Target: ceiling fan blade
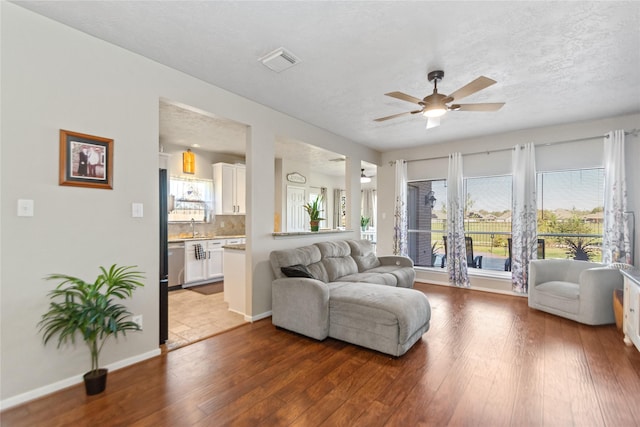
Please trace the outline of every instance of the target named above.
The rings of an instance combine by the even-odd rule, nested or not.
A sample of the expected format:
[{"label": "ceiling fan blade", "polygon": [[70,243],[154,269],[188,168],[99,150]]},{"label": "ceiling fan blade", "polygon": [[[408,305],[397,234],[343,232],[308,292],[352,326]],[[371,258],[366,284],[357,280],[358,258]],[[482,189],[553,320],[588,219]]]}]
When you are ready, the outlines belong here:
[{"label": "ceiling fan blade", "polygon": [[419,104],[423,101],[422,100],[406,94],[399,92],[395,92],[386,93],[385,95],[388,96],[413,103]]},{"label": "ceiling fan blade", "polygon": [[476,104],[456,104],[451,106],[451,109],[457,111],[470,111],[489,112],[496,111],[500,109],[506,103],[480,103]]},{"label": "ceiling fan blade", "polygon": [[426,128],[426,129],[430,129],[436,127],[440,125],[440,117],[429,117],[427,121]]},{"label": "ceiling fan blade", "polygon": [[455,100],[458,100],[468,96],[486,88],[496,83],[496,81],[492,79],[482,76],[478,77],[478,78],[452,93],[448,95]]},{"label": "ceiling fan blade", "polygon": [[416,111],[405,112],[396,114],[389,116],[384,117],[375,119],[373,120],[379,122],[384,121],[398,117],[404,116],[405,115],[416,114],[422,112],[422,110],[414,110]]}]

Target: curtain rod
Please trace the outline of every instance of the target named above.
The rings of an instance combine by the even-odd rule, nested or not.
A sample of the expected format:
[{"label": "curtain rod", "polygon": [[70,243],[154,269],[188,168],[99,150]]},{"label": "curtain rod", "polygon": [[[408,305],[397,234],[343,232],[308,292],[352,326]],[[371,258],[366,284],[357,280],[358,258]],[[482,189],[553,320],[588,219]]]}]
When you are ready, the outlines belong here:
[{"label": "curtain rod", "polygon": [[[587,141],[602,138],[609,138],[608,134],[604,135],[600,135],[582,138],[567,140],[557,141],[534,144],[534,146],[546,146],[557,145],[582,141]],[[469,156],[483,154],[490,154],[500,152],[508,151],[512,151],[513,147],[507,148],[467,153],[461,154],[464,156]],[[430,160],[448,159],[448,155],[444,156],[440,156],[427,158],[418,159],[404,160],[406,162],[410,162]],[[640,133],[640,129],[635,128],[628,131],[624,131],[625,135],[631,135],[636,136]],[[393,165],[394,161],[389,161],[389,165]]]}]

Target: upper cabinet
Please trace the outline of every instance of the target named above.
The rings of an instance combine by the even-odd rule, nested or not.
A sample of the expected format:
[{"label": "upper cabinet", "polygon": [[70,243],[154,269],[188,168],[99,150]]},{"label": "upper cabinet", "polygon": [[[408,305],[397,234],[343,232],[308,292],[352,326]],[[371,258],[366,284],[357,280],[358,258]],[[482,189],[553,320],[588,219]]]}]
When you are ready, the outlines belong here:
[{"label": "upper cabinet", "polygon": [[245,165],[222,163],[214,163],[213,168],[215,203],[215,215],[242,215],[246,214],[246,169]]}]

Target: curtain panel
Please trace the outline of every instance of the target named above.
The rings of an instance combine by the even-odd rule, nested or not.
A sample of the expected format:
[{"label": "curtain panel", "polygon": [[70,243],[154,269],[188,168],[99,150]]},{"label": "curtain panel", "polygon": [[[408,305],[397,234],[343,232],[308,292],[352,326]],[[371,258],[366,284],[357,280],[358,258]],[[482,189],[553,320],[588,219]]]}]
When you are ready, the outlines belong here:
[{"label": "curtain panel", "polygon": [[470,287],[467,269],[467,261],[464,228],[464,209],[465,205],[463,171],[463,161],[461,153],[451,153],[449,157],[447,187],[447,248],[446,259],[449,282],[456,286],[465,287]]},{"label": "curtain panel", "polygon": [[394,219],[393,254],[403,256],[408,256],[408,241],[407,202],[407,166],[405,160],[395,160],[395,196]]},{"label": "curtain panel", "polygon": [[529,261],[537,258],[537,205],[536,182],[535,147],[533,143],[529,143],[523,146],[518,145],[514,147],[512,162],[513,189],[512,200],[512,288],[514,292],[524,294],[528,292]]},{"label": "curtain panel", "polygon": [[602,257],[602,263],[621,263],[632,264],[631,236],[628,222],[624,219],[627,208],[627,195],[624,157],[625,149],[625,138],[624,129],[608,132],[604,140],[604,153],[605,179]]},{"label": "curtain panel", "polygon": [[339,189],[334,189],[333,194],[333,225],[335,229],[345,226],[345,224],[343,224],[343,220],[346,214],[344,203],[345,190]]},{"label": "curtain panel", "polygon": [[375,227],[376,223],[376,219],[375,215],[376,209],[376,190],[370,189],[361,190],[361,214],[362,216],[370,218],[369,227]]}]

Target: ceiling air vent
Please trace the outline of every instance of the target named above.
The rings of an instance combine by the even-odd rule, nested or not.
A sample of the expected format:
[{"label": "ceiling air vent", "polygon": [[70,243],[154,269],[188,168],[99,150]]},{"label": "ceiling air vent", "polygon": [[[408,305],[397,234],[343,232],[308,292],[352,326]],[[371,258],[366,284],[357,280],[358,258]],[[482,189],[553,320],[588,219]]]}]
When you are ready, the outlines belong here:
[{"label": "ceiling air vent", "polygon": [[265,66],[276,72],[280,72],[293,66],[301,62],[294,54],[281,47],[265,55],[259,59]]}]

